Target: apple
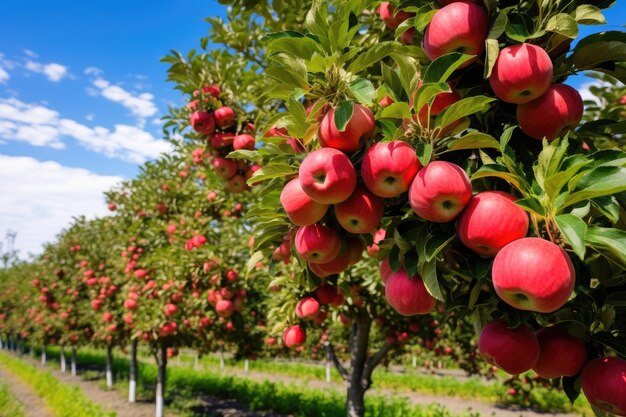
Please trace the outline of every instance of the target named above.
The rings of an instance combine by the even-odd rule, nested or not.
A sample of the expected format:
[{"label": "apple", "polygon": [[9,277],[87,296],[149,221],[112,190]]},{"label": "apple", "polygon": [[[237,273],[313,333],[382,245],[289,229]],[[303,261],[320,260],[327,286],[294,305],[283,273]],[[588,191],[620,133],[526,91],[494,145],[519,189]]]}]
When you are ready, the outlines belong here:
[{"label": "apple", "polygon": [[379,7],[377,11],[380,17],[389,29],[395,31],[401,23],[410,18],[415,16],[416,14],[402,11],[395,13],[395,6],[390,4],[389,2],[382,2]]},{"label": "apple", "polygon": [[146,270],[144,269],[138,269],[134,272],[134,276],[137,278],[141,279],[145,278],[148,274]]},{"label": "apple", "polygon": [[197,132],[208,136],[212,134],[215,130],[215,120],[213,116],[209,113],[204,111],[195,111],[190,116],[190,122],[193,129]]},{"label": "apple", "polygon": [[544,49],[536,45],[523,43],[503,48],[499,54],[489,78],[489,82],[495,94],[499,99],[508,103],[520,104],[527,103],[540,97],[547,92],[552,82],[553,74],[553,65],[551,59]]},{"label": "apple", "polygon": [[380,197],[387,198],[392,198],[400,195],[408,190],[414,177],[420,169],[421,165],[417,157],[414,149],[406,142],[395,140],[395,141],[376,143],[368,150],[363,159],[361,167],[361,175],[366,186],[371,192]]},{"label": "apple", "polygon": [[306,340],[306,334],[304,329],[298,325],[294,325],[285,329],[283,333],[283,341],[286,347],[290,348],[299,346],[304,344]]},{"label": "apple", "polygon": [[169,303],[165,305],[164,309],[166,316],[171,316],[177,313],[178,312],[178,308],[175,304]]},{"label": "apple", "polygon": [[134,299],[126,299],[124,302],[124,307],[127,309],[131,310],[135,310],[138,306],[138,304],[136,300]]},{"label": "apple", "polygon": [[544,95],[539,98],[528,103],[518,105],[516,114],[519,125],[522,131],[527,135],[538,140],[545,138],[550,141],[575,128],[581,121],[584,109],[583,101],[581,96],[577,90],[565,84],[553,84]]},{"label": "apple", "polygon": [[336,204],[342,202],[351,196],[356,186],[356,172],[352,163],[346,154],[336,149],[330,148],[322,148],[314,151],[307,155],[300,165],[299,174],[299,179],[301,186],[305,193],[315,201],[321,204]]},{"label": "apple", "polygon": [[385,289],[385,295],[388,302],[400,315],[409,316],[420,314],[426,314],[432,311],[436,304],[436,300],[427,290],[422,279],[418,274],[410,278],[405,270],[401,269],[388,277]]},{"label": "apple", "polygon": [[296,306],[296,314],[300,319],[308,321],[315,319],[319,313],[320,309],[320,304],[315,298],[311,297],[306,297],[300,300]]},{"label": "apple", "polygon": [[103,313],[103,321],[106,322],[110,322],[112,321],[114,317],[112,313],[108,312],[104,312],[106,313]]},{"label": "apple", "polygon": [[379,105],[380,106],[384,108],[389,106],[394,103],[395,103],[395,100],[391,97],[389,95],[385,95],[382,99],[380,99],[378,103]]},{"label": "apple", "polygon": [[108,209],[111,211],[115,211],[117,208],[116,204],[114,203],[109,203],[108,205]]},{"label": "apple", "polygon": [[382,283],[386,285],[387,282],[389,278],[393,273],[393,271],[390,265],[388,256],[387,258],[386,256],[380,264],[379,268],[379,272]]},{"label": "apple", "polygon": [[356,264],[361,260],[364,247],[362,241],[357,237],[349,237],[346,244],[347,246],[346,250],[347,250],[349,258],[349,265],[351,266]]},{"label": "apple", "polygon": [[499,297],[508,304],[518,309],[544,313],[551,313],[562,307],[569,299],[574,289],[576,278],[574,267],[567,253],[559,246],[547,240],[532,237],[520,239],[507,244],[496,256],[492,268],[492,277],[494,288]]},{"label": "apple", "polygon": [[233,302],[229,300],[222,299],[217,301],[215,305],[216,313],[221,317],[227,318],[231,316],[233,316],[232,315],[234,311],[234,307]]},{"label": "apple", "polygon": [[536,335],[540,345],[540,355],[538,360],[532,369],[536,372],[539,377],[548,379],[557,378],[565,376],[575,376],[579,374],[588,360],[588,353],[584,341],[569,334],[566,328],[562,326],[553,326],[543,328],[537,331]]},{"label": "apple", "polygon": [[386,230],[384,229],[378,229],[373,235],[373,242],[371,245],[367,246],[367,250],[368,254],[372,257],[378,257],[379,252],[380,248],[379,249],[378,243],[385,239],[386,237]]},{"label": "apple", "polygon": [[[461,100],[461,97],[457,91],[451,86],[451,92],[444,92],[437,94],[431,104],[426,103],[421,109],[415,109],[417,115],[414,119],[418,120],[422,128],[427,128],[431,130],[435,130],[435,123],[436,117],[451,105]],[[454,130],[463,119],[458,119],[440,131],[440,135],[444,135]],[[409,103],[412,107],[415,99],[412,98]],[[422,79],[418,83],[418,90],[422,84]]]},{"label": "apple", "polygon": [[358,185],[352,195],[346,200],[334,206],[334,212],[337,219],[340,224],[346,231],[356,234],[371,233],[375,231],[383,217],[384,211],[384,201],[380,198],[371,193],[368,189],[360,185]]},{"label": "apple", "polygon": [[237,164],[234,160],[221,157],[219,157],[214,159],[212,163],[215,170],[216,174],[222,178],[227,179],[232,178],[237,172]]},{"label": "apple", "polygon": [[244,176],[239,174],[232,177],[227,180],[226,187],[230,192],[234,193],[238,193],[243,192],[247,189],[247,185],[246,180]]},{"label": "apple", "polygon": [[298,253],[305,261],[316,263],[326,263],[331,261],[338,256],[341,249],[341,240],[338,233],[334,230],[318,223],[311,225],[303,226],[298,229],[295,238],[295,246]]},{"label": "apple", "polygon": [[316,223],[324,217],[328,209],[328,205],[319,203],[315,201],[305,193],[301,186],[299,178],[295,178],[288,182],[283,189],[280,196],[280,201],[288,216],[291,222],[299,226],[303,226]]},{"label": "apple", "polygon": [[458,236],[464,245],[481,256],[488,257],[495,256],[504,246],[513,241],[525,237],[528,231],[529,221],[528,214],[520,207],[515,204],[516,198],[512,195],[504,192],[489,191],[479,193],[472,198],[459,218],[457,229]]},{"label": "apple", "polygon": [[252,135],[246,134],[241,134],[234,137],[233,146],[234,150],[255,150],[255,139]]},{"label": "apple", "polygon": [[202,91],[196,89],[193,93],[193,97],[198,97],[201,93],[206,94],[210,94],[213,98],[218,98],[221,92],[221,90],[219,86],[213,85],[211,86],[206,86],[202,87]]},{"label": "apple", "polygon": [[446,161],[432,161],[418,172],[411,185],[409,192],[409,202],[415,214],[428,221],[439,223],[450,222],[458,216],[472,198],[472,188],[470,180],[465,171],[457,165]]},{"label": "apple", "polygon": [[224,106],[219,108],[214,111],[214,116],[215,122],[218,126],[222,128],[226,128],[232,125],[234,121],[235,117],[235,113],[232,107]]},{"label": "apple", "polygon": [[[428,58],[433,61],[443,55],[454,52],[461,52],[465,54],[480,56],[483,52],[485,41],[487,37],[489,25],[489,19],[485,10],[482,6],[466,1],[459,1],[445,6],[435,13],[425,32],[424,39],[424,51]],[[461,68],[469,65],[479,57],[462,64]]]},{"label": "apple", "polygon": [[508,324],[505,320],[496,320],[487,324],[481,332],[479,337],[478,346],[480,354],[488,363],[498,366],[506,372],[512,375],[516,375],[530,370],[538,361],[540,354],[540,346],[536,336],[532,329],[525,324],[523,324],[515,328],[510,328]]},{"label": "apple", "polygon": [[617,416],[626,416],[626,361],[616,357],[604,357],[595,359],[588,363],[583,370],[581,378],[581,387],[588,401],[593,405],[602,411],[613,414]]},{"label": "apple", "polygon": [[316,263],[314,268],[314,272],[321,272],[325,276],[327,276],[341,273],[345,270],[350,266],[351,255],[346,245],[334,259],[327,263]]},{"label": "apple", "polygon": [[336,127],[334,118],[335,112],[335,108],[331,108],[324,116],[320,124],[318,132],[318,139],[322,147],[327,147],[334,148],[349,153],[355,152],[362,148],[364,140],[369,139],[373,134],[375,127],[375,121],[373,113],[365,107],[359,104],[353,104],[353,114],[343,131],[338,131]]},{"label": "apple", "polygon": [[325,278],[331,275],[333,275],[332,274],[322,271],[318,266],[322,264],[311,263],[313,262],[308,262],[308,266],[312,273],[316,276],[320,278]]},{"label": "apple", "polygon": [[317,288],[314,292],[316,297],[320,304],[327,305],[333,302],[337,297],[339,292],[336,286],[328,284],[323,284]]}]

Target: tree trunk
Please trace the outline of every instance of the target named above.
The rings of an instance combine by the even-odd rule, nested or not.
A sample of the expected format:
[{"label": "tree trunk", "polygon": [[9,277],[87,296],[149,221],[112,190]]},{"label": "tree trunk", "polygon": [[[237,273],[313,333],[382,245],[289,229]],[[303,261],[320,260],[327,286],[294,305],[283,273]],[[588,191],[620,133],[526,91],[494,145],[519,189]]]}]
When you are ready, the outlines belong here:
[{"label": "tree trunk", "polygon": [[250,360],[246,359],[244,361],[244,372],[249,372],[249,361]]},{"label": "tree trunk", "polygon": [[326,382],[329,383],[331,382],[331,365],[332,367],[331,356],[330,352],[327,348],[326,363]]},{"label": "tree trunk", "polygon": [[45,342],[42,346],[41,357],[41,364],[42,366],[46,366],[47,362],[47,350]]},{"label": "tree trunk", "polygon": [[4,345],[2,336],[0,336],[0,350],[3,349],[4,349]]},{"label": "tree trunk", "polygon": [[76,362],[77,348],[76,346],[72,346],[71,357],[71,375],[75,377],[76,375],[77,377],[77,364]]},{"label": "tree trunk", "polygon": [[194,361],[193,369],[196,370],[200,369],[199,368],[199,356],[198,352],[195,352]]},{"label": "tree trunk", "polygon": [[163,417],[164,407],[164,398],[166,379],[167,351],[166,347],[163,345],[154,352],[156,361],[158,366],[157,378],[156,391],[156,410],[155,417]]},{"label": "tree trunk", "polygon": [[60,355],[60,362],[61,372],[65,373],[66,371],[66,360],[64,348],[65,347],[61,346]]},{"label": "tree trunk", "polygon": [[131,343],[130,357],[129,388],[129,396],[128,398],[130,403],[136,402],[136,392],[137,370],[137,353],[138,339],[133,339]]},{"label": "tree trunk", "polygon": [[108,388],[111,389],[113,388],[113,373],[112,364],[113,360],[112,355],[112,347],[111,345],[107,345],[106,352],[106,383]]}]

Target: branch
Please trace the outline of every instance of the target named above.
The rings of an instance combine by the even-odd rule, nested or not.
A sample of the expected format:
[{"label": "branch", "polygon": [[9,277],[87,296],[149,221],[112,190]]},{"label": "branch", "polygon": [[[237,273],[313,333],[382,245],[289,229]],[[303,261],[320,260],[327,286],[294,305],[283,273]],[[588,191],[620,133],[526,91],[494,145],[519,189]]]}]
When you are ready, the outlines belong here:
[{"label": "branch", "polygon": [[371,384],[371,376],[375,368],[379,365],[382,360],[391,350],[395,345],[392,343],[386,343],[376,354],[370,357],[367,361],[367,363],[363,373],[363,380],[367,381],[368,384]]},{"label": "branch", "polygon": [[349,377],[348,373],[344,366],[341,363],[335,353],[334,346],[330,342],[326,342],[326,347],[327,355],[333,363],[335,367],[345,381],[347,381]]}]

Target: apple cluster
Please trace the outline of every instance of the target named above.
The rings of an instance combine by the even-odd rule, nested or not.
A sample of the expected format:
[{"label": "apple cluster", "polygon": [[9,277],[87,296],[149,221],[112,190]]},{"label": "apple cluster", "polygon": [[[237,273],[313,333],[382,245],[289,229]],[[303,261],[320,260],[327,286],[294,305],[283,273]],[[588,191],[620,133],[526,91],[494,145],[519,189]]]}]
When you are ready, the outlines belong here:
[{"label": "apple cluster", "polygon": [[196,90],[192,95],[197,98],[188,103],[187,108],[192,111],[189,118],[192,128],[199,134],[206,143],[206,148],[197,148],[192,153],[192,157],[195,164],[202,164],[205,160],[209,162],[217,175],[226,181],[226,188],[233,193],[240,193],[249,189],[246,182],[259,167],[249,164],[246,160],[238,159],[230,159],[226,156],[234,150],[255,150],[255,138],[251,134],[254,130],[254,126],[248,122],[245,129],[247,133],[242,132],[237,135],[236,117],[235,112],[231,107],[222,105],[220,100],[221,90],[218,86],[204,86],[201,90]]}]

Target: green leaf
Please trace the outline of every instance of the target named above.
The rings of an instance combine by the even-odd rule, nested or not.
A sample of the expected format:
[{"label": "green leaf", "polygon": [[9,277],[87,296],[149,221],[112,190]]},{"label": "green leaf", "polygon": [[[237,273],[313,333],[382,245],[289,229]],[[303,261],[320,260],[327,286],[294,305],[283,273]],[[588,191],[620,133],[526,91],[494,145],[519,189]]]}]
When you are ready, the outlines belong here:
[{"label": "green leaf", "polygon": [[484,165],[472,175],[472,181],[482,178],[495,177],[500,178],[508,182],[522,192],[523,190],[521,187],[521,179],[516,175],[509,172],[504,166],[496,164],[488,164]]},{"label": "green leaf", "polygon": [[437,117],[435,122],[435,126],[441,129],[443,129],[455,122],[463,118],[476,113],[486,111],[490,108],[489,104],[496,99],[485,96],[474,96],[465,98],[458,101],[445,108]]},{"label": "green leaf", "polygon": [[262,251],[256,251],[250,258],[247,263],[246,269],[247,273],[248,274],[253,271],[256,267],[257,263],[262,261],[266,259]]},{"label": "green leaf", "polygon": [[303,59],[308,60],[312,57],[314,53],[323,53],[323,50],[319,44],[309,37],[300,37],[296,38],[292,37],[281,37],[270,42],[267,47],[267,52],[270,54],[277,52],[284,52]]},{"label": "green leaf", "polygon": [[582,4],[577,7],[574,13],[574,18],[577,23],[587,25],[606,24],[606,20],[599,8],[590,4]]},{"label": "green leaf", "polygon": [[354,103],[350,100],[346,100],[341,103],[335,108],[334,117],[334,122],[336,127],[339,132],[343,132],[350,120],[353,114],[354,107]]},{"label": "green leaf", "polygon": [[499,149],[501,144],[492,136],[478,131],[472,131],[461,137],[452,141],[448,145],[448,149],[451,151],[486,148]]},{"label": "green leaf", "polygon": [[591,35],[584,38],[578,42],[571,55],[567,58],[567,62],[579,70],[592,70],[592,69],[612,75],[624,83],[626,80],[626,74],[622,67],[613,65],[613,63],[626,61],[626,32],[609,31]]},{"label": "green leaf", "polygon": [[626,231],[618,230],[620,229],[590,226],[588,228],[586,238],[587,244],[597,250],[601,254],[611,260],[619,264],[622,268],[626,268]]},{"label": "green leaf", "polygon": [[615,307],[626,307],[626,291],[617,291],[619,292],[614,292],[610,294],[605,298],[604,303],[605,305],[609,305]]},{"label": "green leaf", "polygon": [[520,42],[524,42],[531,37],[532,32],[534,29],[534,23],[532,19],[528,15],[515,12],[513,12],[508,15],[508,19],[505,30],[507,36],[511,39]]},{"label": "green leaf", "polygon": [[382,110],[380,114],[382,118],[394,118],[403,119],[411,117],[411,112],[409,107],[406,102],[396,102],[387,107]]},{"label": "green leaf", "polygon": [[496,37],[495,39],[486,39],[486,56],[484,72],[484,78],[487,79],[490,77],[492,71],[500,52],[499,43]]},{"label": "green leaf", "polygon": [[585,256],[586,244],[585,245],[586,240],[587,226],[585,222],[578,217],[571,214],[563,214],[555,217],[555,220],[566,241],[572,248],[577,256],[584,261]]},{"label": "green leaf", "polygon": [[533,213],[541,217],[545,216],[545,210],[541,203],[537,198],[533,197],[528,197],[526,198],[520,199],[515,202],[515,204],[521,207],[528,212]]},{"label": "green leaf", "polygon": [[386,41],[386,42],[377,43],[361,52],[352,62],[346,70],[352,73],[356,74],[379,62],[384,58],[395,52],[397,47],[395,42]]},{"label": "green leaf", "polygon": [[433,143],[418,142],[416,146],[416,153],[420,162],[422,166],[426,166],[430,161],[432,156],[433,150]]},{"label": "green leaf", "polygon": [[622,168],[609,166],[601,166],[590,171],[579,179],[575,184],[574,192],[569,195],[565,200],[564,207],[572,205],[580,201],[611,195],[626,191],[626,168]]},{"label": "green leaf", "polygon": [[579,397],[580,393],[580,381],[579,377],[576,376],[572,377],[562,377],[562,386],[565,393],[572,404],[574,404],[575,400]]},{"label": "green leaf", "polygon": [[374,86],[371,81],[362,78],[358,78],[349,83],[349,87],[357,101],[364,104],[371,104],[376,97],[376,91]]},{"label": "green leaf", "polygon": [[438,300],[443,301],[445,300],[438,281],[437,270],[436,265],[436,261],[432,261],[430,262],[426,262],[419,271],[422,278],[425,286],[430,295]]},{"label": "green leaf", "polygon": [[265,166],[255,172],[250,179],[246,182],[251,185],[257,182],[263,181],[267,179],[289,176],[298,173],[297,169],[296,169],[289,165],[285,164],[274,164]]},{"label": "green leaf", "polygon": [[429,65],[424,73],[423,78],[422,77],[424,83],[438,83],[447,81],[451,74],[463,64],[473,58],[473,56],[464,54],[457,52],[446,54],[438,58]]},{"label": "green leaf", "polygon": [[560,13],[552,16],[547,22],[545,30],[549,32],[557,33],[572,39],[576,38],[578,35],[578,25],[575,19],[571,16],[564,13]]},{"label": "green leaf", "polygon": [[413,107],[418,112],[428,103],[433,101],[438,94],[445,92],[451,92],[450,86],[446,83],[423,83],[416,91],[414,98],[414,102]]},{"label": "green leaf", "polygon": [[428,239],[425,247],[424,252],[426,256],[426,261],[429,262],[435,260],[438,254],[449,245],[448,244],[457,236],[453,235],[447,239],[440,237],[434,236]]},{"label": "green leaf", "polygon": [[478,280],[474,285],[470,293],[470,297],[468,307],[471,309],[476,303],[480,295],[482,287],[482,283]]}]

